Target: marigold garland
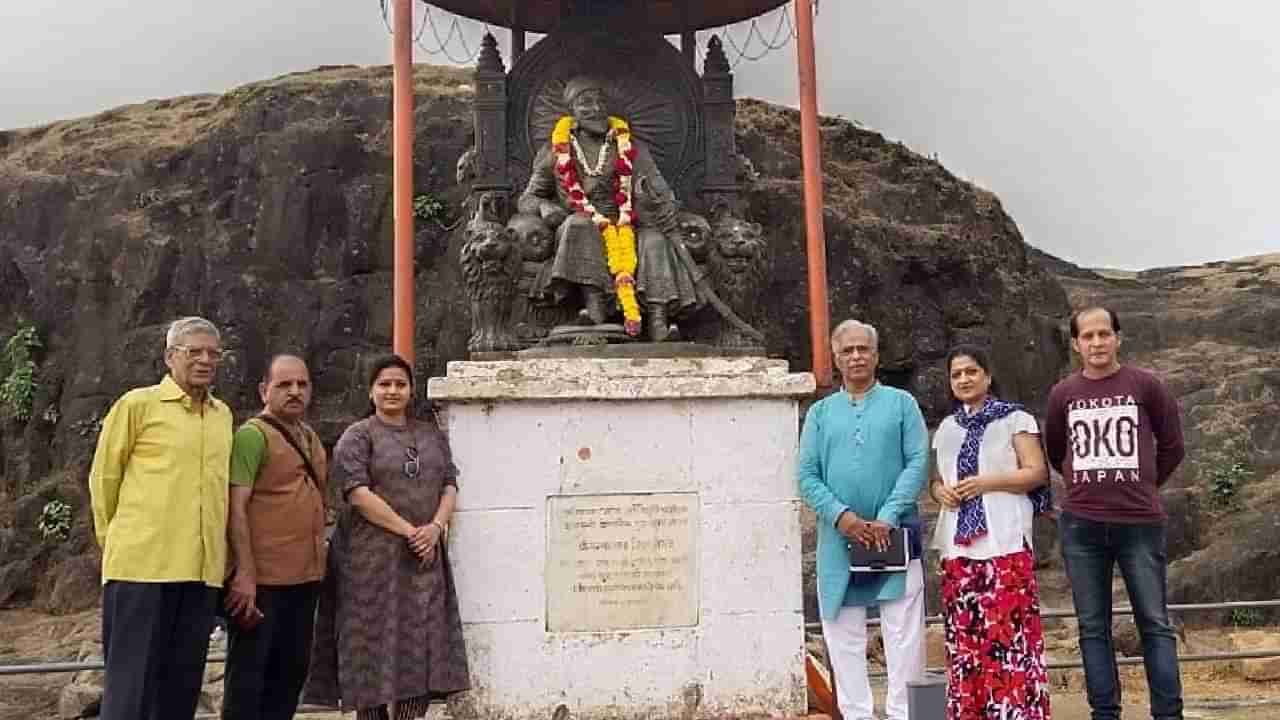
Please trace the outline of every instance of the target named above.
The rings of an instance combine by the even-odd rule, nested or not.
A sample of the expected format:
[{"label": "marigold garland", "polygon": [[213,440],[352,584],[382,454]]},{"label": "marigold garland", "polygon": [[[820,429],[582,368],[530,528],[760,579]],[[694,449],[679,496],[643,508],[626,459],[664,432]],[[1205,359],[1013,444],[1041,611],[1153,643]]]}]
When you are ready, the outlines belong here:
[{"label": "marigold garland", "polygon": [[[573,159],[573,133],[577,126],[577,120],[566,114],[560,118],[554,127],[551,138],[556,161],[556,172],[574,210],[591,218],[601,233],[609,271],[614,278],[616,294],[622,308],[626,332],[631,336],[639,335],[641,318],[635,291],[634,274],[638,263],[635,233],[633,227],[636,218],[633,206],[632,177],[636,151],[632,145],[630,129],[624,120],[612,116],[608,118],[609,128],[605,143],[614,140],[619,155],[615,163],[615,198],[618,205],[618,219],[613,221],[598,211],[590,201],[582,187]],[[586,168],[586,159],[580,159]]]}]

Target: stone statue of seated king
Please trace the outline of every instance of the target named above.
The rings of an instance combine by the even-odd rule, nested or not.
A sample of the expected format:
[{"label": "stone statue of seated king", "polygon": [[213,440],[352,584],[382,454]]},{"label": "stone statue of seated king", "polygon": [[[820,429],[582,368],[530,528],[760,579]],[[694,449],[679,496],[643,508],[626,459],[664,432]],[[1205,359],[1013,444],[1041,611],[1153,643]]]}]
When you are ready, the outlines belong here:
[{"label": "stone statue of seated king", "polygon": [[609,114],[607,85],[593,77],[577,76],[565,83],[564,101],[572,114],[561,118],[548,142],[538,150],[527,187],[519,198],[516,224],[545,223],[554,240],[531,255],[526,247],[526,259],[544,261],[529,293],[531,302],[581,304],[577,325],[601,325],[621,315],[627,334],[637,338],[643,332],[652,343],[676,339],[679,331],[673,321],[699,304],[694,269],[673,234],[680,232],[676,199],[645,145],[632,137],[626,122]]}]

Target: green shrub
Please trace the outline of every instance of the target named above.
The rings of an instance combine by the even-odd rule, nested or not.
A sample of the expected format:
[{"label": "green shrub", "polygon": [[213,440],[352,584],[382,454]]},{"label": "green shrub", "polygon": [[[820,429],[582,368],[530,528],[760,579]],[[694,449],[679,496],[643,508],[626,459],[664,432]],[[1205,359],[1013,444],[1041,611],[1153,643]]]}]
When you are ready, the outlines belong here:
[{"label": "green shrub", "polygon": [[1231,611],[1229,621],[1231,625],[1239,627],[1256,627],[1265,624],[1265,616],[1261,610],[1254,608],[1236,608]]},{"label": "green shrub", "polygon": [[36,386],[35,379],[35,363],[32,357],[32,352],[42,346],[33,326],[21,326],[9,339],[0,353],[0,402],[0,408],[6,416],[20,422],[27,422],[31,416]]},{"label": "green shrub", "polygon": [[440,200],[430,194],[421,194],[416,196],[413,201],[413,206],[414,216],[421,221],[430,221],[443,222],[445,213],[445,206]]},{"label": "green shrub", "polygon": [[1241,486],[1249,479],[1251,473],[1247,466],[1240,460],[1226,460],[1215,465],[1208,470],[1209,492],[1213,504],[1219,507],[1229,506],[1235,499]]},{"label": "green shrub", "polygon": [[49,501],[43,506],[38,524],[38,528],[45,539],[67,540],[70,532],[72,515],[70,506],[65,502],[59,499],[54,499]]}]

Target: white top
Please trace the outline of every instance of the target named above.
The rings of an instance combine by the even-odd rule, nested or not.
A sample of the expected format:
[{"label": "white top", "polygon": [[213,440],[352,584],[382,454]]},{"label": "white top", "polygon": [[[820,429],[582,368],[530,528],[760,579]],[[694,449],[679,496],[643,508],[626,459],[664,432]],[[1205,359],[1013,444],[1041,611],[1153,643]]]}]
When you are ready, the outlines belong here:
[{"label": "white top", "polygon": [[[1032,548],[1034,508],[1028,495],[1005,492],[989,492],[982,496],[989,533],[964,547],[954,542],[958,511],[942,508],[937,521],[932,545],[945,558],[965,557],[972,559],[987,559],[1021,551],[1025,545]],[[1013,436],[1019,433],[1039,434],[1035,419],[1025,411],[1016,411],[989,424],[984,432],[979,453],[979,474],[1012,472],[1018,469],[1017,455],[1013,445]],[[933,439],[939,474],[948,487],[957,484],[956,470],[957,460],[966,432],[951,415],[939,425]]]}]

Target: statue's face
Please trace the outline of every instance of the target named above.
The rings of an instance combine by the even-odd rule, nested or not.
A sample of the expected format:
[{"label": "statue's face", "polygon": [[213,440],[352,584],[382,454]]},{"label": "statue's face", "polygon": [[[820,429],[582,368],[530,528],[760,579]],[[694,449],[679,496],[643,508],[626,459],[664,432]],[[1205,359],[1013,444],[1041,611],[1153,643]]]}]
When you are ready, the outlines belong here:
[{"label": "statue's face", "polygon": [[515,238],[515,232],[495,222],[484,222],[468,230],[466,246],[466,250],[488,266],[497,267],[506,258]]},{"label": "statue's face", "polygon": [[708,255],[707,268],[721,296],[735,308],[760,296],[765,287],[765,259],[766,246],[761,236],[762,229],[759,225],[731,217],[717,222],[713,229],[713,240]]},{"label": "statue's face", "polygon": [[742,266],[744,268],[762,255],[765,247],[762,237],[762,229],[760,225],[735,219],[719,224],[715,231],[716,249],[720,255],[728,261],[732,267]]},{"label": "statue's face", "polygon": [[688,243],[700,247],[705,245],[711,233],[711,229],[708,223],[704,220],[696,216],[689,216],[681,219],[680,228],[685,232]]},{"label": "statue's face", "polygon": [[571,104],[571,112],[577,120],[580,128],[597,135],[602,135],[608,132],[608,111],[606,99],[602,89],[587,89],[578,93],[574,98]]}]

